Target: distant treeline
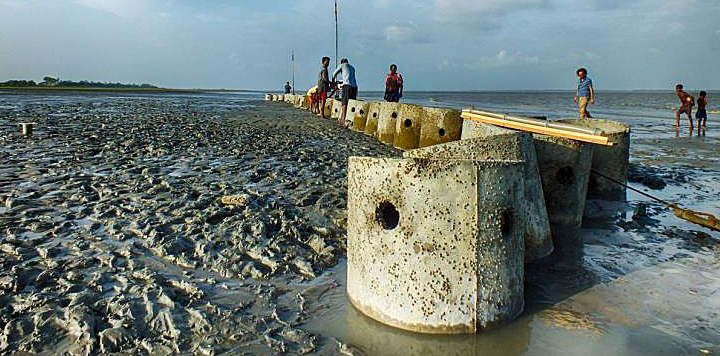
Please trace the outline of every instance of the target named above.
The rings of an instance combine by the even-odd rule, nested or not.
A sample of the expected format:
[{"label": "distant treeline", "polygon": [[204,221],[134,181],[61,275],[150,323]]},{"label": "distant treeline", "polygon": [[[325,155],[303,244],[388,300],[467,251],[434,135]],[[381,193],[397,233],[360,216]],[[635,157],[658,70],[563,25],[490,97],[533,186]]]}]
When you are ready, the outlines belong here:
[{"label": "distant treeline", "polygon": [[53,87],[66,88],[70,87],[75,88],[157,88],[159,87],[149,84],[131,84],[96,82],[83,80],[81,81],[75,81],[61,80],[57,78],[49,77],[45,77],[42,82],[38,83],[32,80],[11,80],[4,82],[0,82],[0,87]]}]

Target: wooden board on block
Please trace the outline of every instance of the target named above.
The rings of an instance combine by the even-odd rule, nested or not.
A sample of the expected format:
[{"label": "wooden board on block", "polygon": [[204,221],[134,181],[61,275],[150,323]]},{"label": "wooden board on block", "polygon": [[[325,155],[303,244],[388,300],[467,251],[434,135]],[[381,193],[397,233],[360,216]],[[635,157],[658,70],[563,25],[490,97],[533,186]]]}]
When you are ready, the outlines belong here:
[{"label": "wooden board on block", "polygon": [[610,141],[608,137],[604,136],[587,134],[560,129],[547,127],[514,121],[501,119],[487,116],[467,111],[462,111],[462,118],[465,119],[494,125],[518,130],[541,134],[551,136],[561,137],[575,140],[607,146],[612,146],[615,144]]}]

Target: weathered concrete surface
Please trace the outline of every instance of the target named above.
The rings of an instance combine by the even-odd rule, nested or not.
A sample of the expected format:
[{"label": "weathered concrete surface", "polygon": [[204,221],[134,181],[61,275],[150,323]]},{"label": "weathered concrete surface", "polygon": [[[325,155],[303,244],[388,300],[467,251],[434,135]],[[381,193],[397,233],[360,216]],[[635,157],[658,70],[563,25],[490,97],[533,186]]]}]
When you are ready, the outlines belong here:
[{"label": "weathered concrete surface", "polygon": [[400,105],[402,104],[390,102],[381,102],[376,136],[380,142],[393,146],[396,126],[396,121],[399,115]]},{"label": "weathered concrete surface", "polygon": [[286,94],[280,94],[277,96],[277,100],[280,101],[284,101],[284,95]]},{"label": "weathered concrete surface", "polygon": [[302,98],[301,108],[308,110],[310,109],[311,102],[311,98],[306,95],[302,95],[301,94]]},{"label": "weathered concrete surface", "polygon": [[364,131],[363,131],[365,135],[372,136],[376,136],[377,134],[378,121],[380,116],[380,112],[381,104],[380,102],[372,102],[369,107],[366,124]]},{"label": "weathered concrete surface", "polygon": [[328,98],[326,101],[324,112],[326,118],[332,118],[333,109],[334,103],[334,99]]},{"label": "weathered concrete surface", "polygon": [[496,126],[478,122],[466,119],[464,119],[462,125],[462,130],[461,139],[464,139],[480,137],[487,137],[492,135],[517,132],[516,130],[512,130]]},{"label": "weathered concrete surface", "polygon": [[524,132],[511,132],[508,133],[477,138],[468,139],[406,151],[403,157],[410,158],[420,158],[481,161],[490,160],[510,160],[523,161],[524,189],[524,209],[520,212],[525,214],[525,229],[524,233],[525,245],[525,261],[532,261],[549,255],[553,250],[551,231],[544,200],[542,187],[532,135]]},{"label": "weathered concrete surface", "polygon": [[516,318],[523,311],[524,249],[522,234],[524,227],[522,162],[510,161],[485,162],[448,160],[364,158],[350,157],[348,172],[348,286],[348,296],[355,307],[374,319],[399,328],[426,333],[470,333]]},{"label": "weathered concrete surface", "polygon": [[425,113],[421,125],[418,147],[424,147],[458,140],[460,139],[463,125],[463,120],[461,116],[461,111],[457,110],[439,108],[425,107]]},{"label": "weathered concrete surface", "polygon": [[582,251],[582,242],[580,235],[576,233],[581,224],[586,198],[594,145],[562,138],[534,134],[538,165],[541,177],[546,207],[553,237],[554,248],[558,255],[575,255]]},{"label": "weathered concrete surface", "polygon": [[339,120],[341,118],[342,114],[342,101],[340,100],[333,100],[333,102],[331,118]]},{"label": "weathered concrete surface", "polygon": [[288,103],[294,103],[294,95],[292,94],[288,94],[284,96],[284,101]]},{"label": "weathered concrete surface", "polygon": [[349,100],[347,111],[347,115],[346,119],[352,122],[352,125],[349,127],[354,131],[363,132],[365,128],[367,119],[368,111],[371,103],[367,102],[358,100]]},{"label": "weathered concrete surface", "polygon": [[264,96],[265,100],[270,101],[273,99],[273,95],[268,93],[267,92]]},{"label": "weathered concrete surface", "polygon": [[[558,120],[558,122],[568,123],[593,128],[598,128],[606,132],[605,133],[615,145],[613,146],[607,146],[595,145],[593,154],[592,169],[623,183],[627,183],[628,179],[630,140],[630,126],[616,121],[595,119],[586,119],[584,120]],[[591,174],[589,178],[588,189],[588,198],[593,199],[599,199],[615,201],[624,201],[626,198],[626,190],[623,186],[619,185],[597,175]]]},{"label": "weathered concrete surface", "polygon": [[404,150],[417,148],[419,144],[422,118],[424,117],[425,111],[422,106],[409,104],[400,104],[400,107],[397,119],[395,121],[395,129],[393,141],[393,146]]}]

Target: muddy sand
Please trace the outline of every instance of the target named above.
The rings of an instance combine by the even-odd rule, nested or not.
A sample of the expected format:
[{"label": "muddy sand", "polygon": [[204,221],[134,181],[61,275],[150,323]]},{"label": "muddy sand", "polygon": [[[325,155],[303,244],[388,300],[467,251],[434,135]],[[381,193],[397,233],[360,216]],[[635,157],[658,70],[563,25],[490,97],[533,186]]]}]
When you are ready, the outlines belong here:
[{"label": "muddy sand", "polygon": [[[720,354],[720,235],[676,219],[660,205],[632,193],[627,203],[588,202],[586,224],[581,232],[586,243],[584,257],[526,269],[526,312],[518,321],[477,335],[445,337],[413,334],[385,327],[357,313],[347,302],[344,291],[347,157],[354,155],[400,157],[402,152],[283,103],[254,101],[239,104],[226,96],[207,106],[208,98],[147,96],[129,97],[99,96],[53,100],[0,97],[0,352],[12,354],[230,355],[281,354],[357,355],[576,354],[581,353],[637,355]],[[720,158],[706,153],[696,159],[680,150],[718,152],[717,139],[700,142],[669,139],[633,142],[632,179],[636,187],[699,210],[720,213]],[[33,137],[20,137],[17,122],[30,120],[36,123]],[[221,203],[222,196],[237,196],[234,206]]]}]

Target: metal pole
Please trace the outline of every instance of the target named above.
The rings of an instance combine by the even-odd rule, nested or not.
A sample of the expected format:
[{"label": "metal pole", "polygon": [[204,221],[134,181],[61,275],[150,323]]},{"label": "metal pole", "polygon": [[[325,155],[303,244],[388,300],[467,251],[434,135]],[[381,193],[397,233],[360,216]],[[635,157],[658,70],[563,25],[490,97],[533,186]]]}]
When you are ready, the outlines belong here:
[{"label": "metal pole", "polygon": [[338,65],[338,9],[337,0],[335,0],[335,69],[337,69]]},{"label": "metal pole", "polygon": [[291,53],[292,63],[292,91],[294,95],[295,93],[295,85],[294,78],[295,80],[294,62],[294,50],[293,48]]}]

